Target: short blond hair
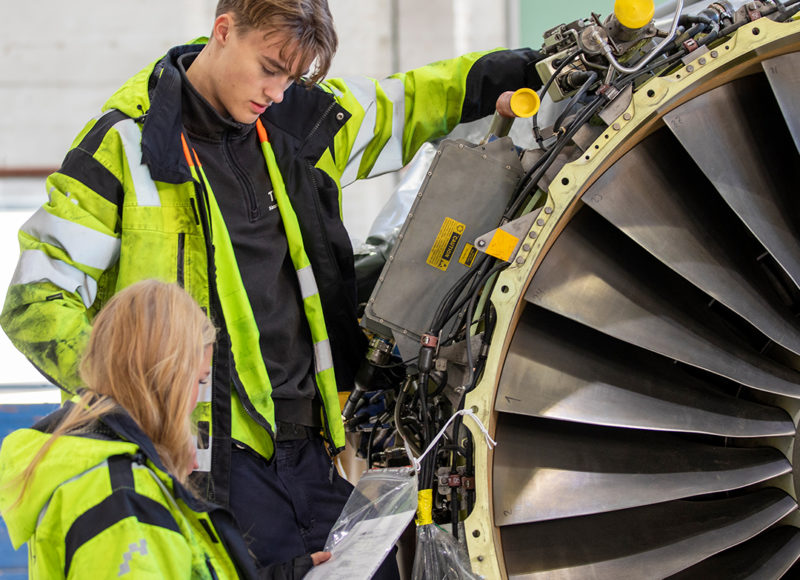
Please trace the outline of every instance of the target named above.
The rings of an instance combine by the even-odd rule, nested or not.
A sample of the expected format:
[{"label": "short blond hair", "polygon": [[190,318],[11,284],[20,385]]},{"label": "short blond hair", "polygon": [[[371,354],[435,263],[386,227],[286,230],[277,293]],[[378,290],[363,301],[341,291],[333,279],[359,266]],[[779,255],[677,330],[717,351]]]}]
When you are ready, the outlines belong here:
[{"label": "short blond hair", "polygon": [[[309,84],[319,82],[327,73],[338,45],[338,40],[327,0],[219,0],[216,11],[216,17],[226,13],[232,14],[237,27],[246,30],[258,30],[268,32],[281,32],[286,34],[289,40],[296,41],[297,51],[293,54],[285,54],[282,49],[281,54],[291,66],[295,60],[312,63],[312,68],[303,80]],[[288,50],[290,43],[284,48]]]}]

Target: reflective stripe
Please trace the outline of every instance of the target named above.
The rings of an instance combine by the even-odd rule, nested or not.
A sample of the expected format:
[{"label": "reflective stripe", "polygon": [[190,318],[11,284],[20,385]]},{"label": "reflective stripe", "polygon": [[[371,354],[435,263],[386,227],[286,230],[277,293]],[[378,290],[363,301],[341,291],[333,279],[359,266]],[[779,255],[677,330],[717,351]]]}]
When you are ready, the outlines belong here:
[{"label": "reflective stripe", "polygon": [[37,283],[48,281],[68,292],[78,292],[86,308],[91,307],[97,295],[97,282],[90,276],[77,268],[57,259],[50,257],[41,250],[25,250],[21,255],[10,285],[20,284]]},{"label": "reflective stripe", "polygon": [[155,184],[150,175],[149,169],[141,162],[142,158],[141,140],[142,136],[141,130],[133,119],[126,119],[117,123],[114,127],[120,136],[124,148],[136,195],[138,206],[161,206],[160,198]]},{"label": "reflective stripe", "polygon": [[315,358],[315,369],[316,373],[320,373],[333,367],[333,359],[329,341],[327,339],[314,344]]},{"label": "reflective stripe", "polygon": [[361,77],[349,79],[343,79],[350,90],[365,112],[347,164],[341,179],[341,186],[343,187],[357,180],[360,163],[367,145],[374,136],[377,114],[375,81]]},{"label": "reflective stripe", "polygon": [[30,219],[23,224],[20,230],[43,242],[62,249],[68,253],[71,260],[99,270],[105,270],[114,264],[118,258],[121,244],[120,240],[115,237],[51,214],[41,206]]},{"label": "reflective stripe", "polygon": [[196,449],[196,460],[198,465],[195,469],[195,471],[204,472],[210,472],[211,470],[212,449],[211,445],[212,441],[212,437],[209,437],[209,447],[206,449]]},{"label": "reflective stripe", "polygon": [[405,87],[402,81],[398,79],[386,79],[379,84],[393,104],[392,123],[392,135],[381,151],[369,175],[371,177],[399,169],[403,166],[403,136],[405,124]]},{"label": "reflective stripe", "polygon": [[299,283],[302,299],[305,299],[318,293],[318,290],[312,268],[310,265],[297,271],[297,275]]}]

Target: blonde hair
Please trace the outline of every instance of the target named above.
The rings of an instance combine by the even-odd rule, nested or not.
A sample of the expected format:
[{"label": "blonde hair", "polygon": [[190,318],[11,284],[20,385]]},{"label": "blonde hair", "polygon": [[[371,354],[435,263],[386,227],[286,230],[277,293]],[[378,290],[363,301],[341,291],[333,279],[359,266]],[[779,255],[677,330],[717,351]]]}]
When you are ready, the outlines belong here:
[{"label": "blonde hair", "polygon": [[87,431],[96,420],[120,407],[129,414],[153,443],[163,463],[171,474],[183,482],[191,471],[194,459],[190,416],[190,405],[199,367],[203,360],[206,348],[215,342],[216,330],[211,322],[191,296],[179,286],[154,280],[146,280],[134,284],[113,296],[94,319],[91,335],[80,365],[81,376],[87,387],[24,472],[24,489],[38,464],[58,437]]}]

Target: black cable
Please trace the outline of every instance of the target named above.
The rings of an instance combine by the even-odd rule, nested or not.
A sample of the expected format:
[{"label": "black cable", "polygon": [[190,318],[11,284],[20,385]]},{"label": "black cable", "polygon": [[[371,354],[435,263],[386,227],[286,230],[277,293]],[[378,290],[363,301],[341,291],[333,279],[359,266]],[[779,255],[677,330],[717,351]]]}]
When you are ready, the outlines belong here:
[{"label": "black cable", "polygon": [[588,90],[596,81],[598,77],[597,72],[591,71],[587,79],[573,96],[567,105],[558,116],[553,126],[558,133],[561,129],[561,125],[568,115]]},{"label": "black cable", "polygon": [[[543,101],[551,85],[559,74],[584,51],[579,47],[577,50],[565,57],[547,81],[539,92],[540,96],[540,101]],[[538,123],[538,112],[532,116],[532,123],[534,135],[537,142],[542,150],[547,151],[547,148],[543,144],[544,140],[541,135]]]}]

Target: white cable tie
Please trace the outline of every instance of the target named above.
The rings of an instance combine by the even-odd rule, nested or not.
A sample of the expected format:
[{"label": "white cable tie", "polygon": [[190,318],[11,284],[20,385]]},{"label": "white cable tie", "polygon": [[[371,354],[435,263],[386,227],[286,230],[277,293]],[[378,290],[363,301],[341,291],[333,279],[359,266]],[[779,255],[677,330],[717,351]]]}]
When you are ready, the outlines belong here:
[{"label": "white cable tie", "polygon": [[424,457],[435,447],[439,440],[444,434],[446,430],[457,416],[468,416],[473,419],[484,435],[488,447],[492,449],[498,444],[490,435],[487,429],[471,409],[462,409],[451,416],[447,422],[425,450],[419,457],[415,458],[407,442],[404,438],[404,445],[408,458],[414,466],[415,470],[419,471]]}]

